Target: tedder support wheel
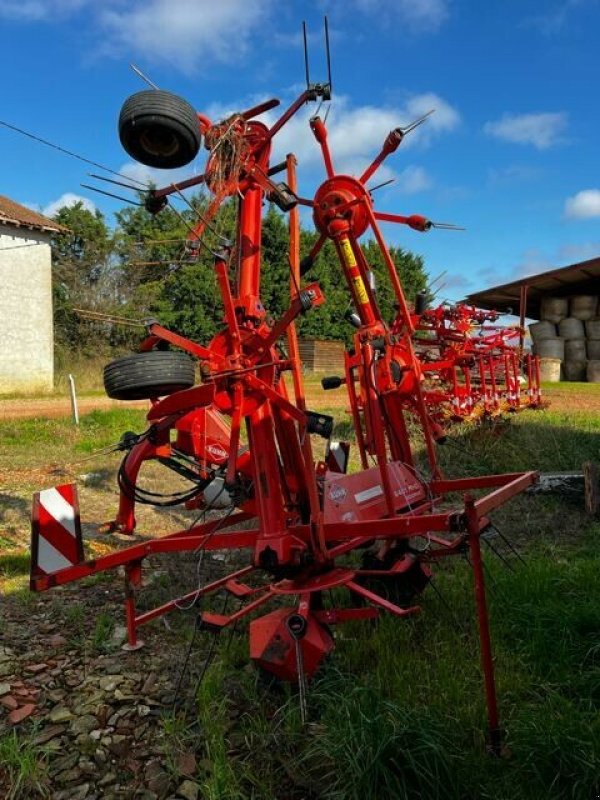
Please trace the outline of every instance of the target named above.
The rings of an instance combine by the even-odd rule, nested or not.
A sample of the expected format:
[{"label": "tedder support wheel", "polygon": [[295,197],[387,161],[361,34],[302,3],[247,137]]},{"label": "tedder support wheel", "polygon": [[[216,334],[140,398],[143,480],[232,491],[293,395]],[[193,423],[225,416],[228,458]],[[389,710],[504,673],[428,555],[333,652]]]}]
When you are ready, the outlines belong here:
[{"label": "tedder support wheel", "polygon": [[130,96],[123,105],[120,114],[118,128],[120,141],[126,151],[131,157],[147,166],[166,169],[181,167],[191,163],[200,149],[201,137],[197,112],[187,101],[172,93],[161,90],[145,90]]},{"label": "tedder support wheel", "polygon": [[130,355],[111,361],[104,369],[104,384],[107,395],[113,399],[126,400],[136,400],[164,396],[180,390],[192,387],[194,383],[194,361],[184,352],[154,350]]}]

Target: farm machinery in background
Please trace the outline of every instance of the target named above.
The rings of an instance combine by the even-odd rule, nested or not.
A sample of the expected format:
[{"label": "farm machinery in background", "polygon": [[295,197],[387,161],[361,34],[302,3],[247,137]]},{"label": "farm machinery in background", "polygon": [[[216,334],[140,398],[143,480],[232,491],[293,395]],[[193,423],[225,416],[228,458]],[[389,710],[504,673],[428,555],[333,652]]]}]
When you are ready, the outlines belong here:
[{"label": "farm machinery in background", "polygon": [[[509,333],[504,328],[469,336],[471,325],[495,320],[465,307],[429,309],[409,306],[379,223],[391,221],[423,232],[436,225],[420,215],[403,216],[376,211],[367,183],[408,132],[426,120],[390,132],[372,163],[357,177],[336,173],[325,122],[318,114],[310,118],[310,130],[322,155],[326,177],[310,200],[298,194],[295,157],[290,153],[282,164],[270,164],[271,143],[290,119],[308,103],[329,101],[332,85],[308,83],[305,91],[270,125],[257,118],[280,105],[275,99],[215,123],[177,96],[161,90],[140,91],[124,103],[118,129],[126,151],[143,164],[161,168],[182,167],[195,159],[203,138],[208,156],[204,174],[147,193],[146,208],[156,214],[184,189],[204,183],[213,200],[188,233],[189,248],[210,247],[223,310],[223,327],[209,343],[196,343],[150,320],[139,353],[111,362],[104,371],[107,393],[119,399],[149,398],[148,427],[142,434],[125,433],[120,445],[127,452],[119,471],[120,502],[113,529],[134,534],[136,502],[179,504],[207,512],[187,529],[130,544],[100,558],[85,560],[75,486],[69,484],[39,491],[34,500],[31,589],[41,591],[120,566],[126,574],[125,607],[129,650],[141,647],[137,629],[182,604],[199,602],[198,627],[217,632],[249,618],[250,657],[265,670],[304,689],[334,645],[333,627],[351,620],[371,620],[384,611],[403,619],[419,613],[418,598],[439,559],[467,554],[472,565],[492,751],[499,752],[500,735],[480,539],[490,524],[489,514],[536,482],[536,472],[456,478],[442,476],[436,451],[448,417],[465,418],[481,405],[492,414],[503,400],[518,408],[519,376]],[[354,309],[355,336],[339,374],[322,381],[328,391],[346,386],[360,468],[349,471],[350,443],[332,440],[333,418],[307,409],[295,322],[326,301],[318,282],[319,252],[326,241],[332,241]],[[201,585],[159,607],[141,612],[135,607],[144,562],[156,553],[236,551],[239,563],[234,572]],[[261,213],[267,199],[289,216],[290,303],[282,318],[272,321],[261,300]],[[372,234],[384,260],[399,312],[392,324],[382,318],[360,239]],[[143,489],[137,480],[141,467],[150,460],[164,464],[189,481],[189,488],[165,500]],[[227,242],[212,225],[217,209],[225,201],[237,202],[236,240]],[[319,238],[310,255],[300,260],[299,208],[310,207]],[[238,609],[228,614],[210,605],[224,591],[238,599]],[[529,390],[537,392],[535,369],[529,364]],[[201,383],[194,382],[194,359],[200,363]],[[324,440],[324,454],[315,453],[319,438]]]},{"label": "farm machinery in background", "polygon": [[[540,384],[539,360],[536,356],[520,352],[518,348],[521,329],[515,326],[509,327],[496,324],[500,315],[494,311],[486,311],[462,304],[442,304],[434,308],[425,308],[426,296],[417,296],[413,318],[415,333],[413,340],[416,357],[419,361],[424,379],[423,393],[432,418],[441,428],[440,436],[452,422],[488,419],[528,408],[539,408],[542,403]],[[402,319],[398,318],[391,327],[393,332],[402,329]]]}]

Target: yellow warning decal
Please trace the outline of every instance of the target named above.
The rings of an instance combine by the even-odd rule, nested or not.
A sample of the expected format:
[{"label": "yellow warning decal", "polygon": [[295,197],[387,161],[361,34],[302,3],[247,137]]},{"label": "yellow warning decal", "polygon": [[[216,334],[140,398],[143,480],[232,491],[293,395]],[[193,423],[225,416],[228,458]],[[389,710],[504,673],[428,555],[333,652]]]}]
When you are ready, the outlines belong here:
[{"label": "yellow warning decal", "polygon": [[340,240],[340,245],[342,253],[343,258],[346,266],[350,268],[357,266],[357,264],[352,247],[350,242],[348,238],[344,238]]},{"label": "yellow warning decal", "polygon": [[361,304],[365,305],[369,303],[369,298],[363,281],[360,276],[356,276],[352,281],[356,295],[358,299]]}]

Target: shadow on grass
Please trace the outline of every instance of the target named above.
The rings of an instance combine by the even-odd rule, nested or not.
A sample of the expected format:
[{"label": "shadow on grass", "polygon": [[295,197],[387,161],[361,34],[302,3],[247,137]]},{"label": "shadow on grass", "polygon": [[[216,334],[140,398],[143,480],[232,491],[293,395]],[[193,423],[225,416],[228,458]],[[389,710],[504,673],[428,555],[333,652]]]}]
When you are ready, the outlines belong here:
[{"label": "shadow on grass", "polygon": [[447,444],[438,448],[442,468],[449,474],[463,475],[468,473],[477,475],[526,470],[545,472],[580,471],[583,463],[590,460],[600,460],[600,416],[594,414],[554,412],[549,410],[526,412],[494,425],[463,425],[450,432]]},{"label": "shadow on grass", "polygon": [[[0,522],[6,522],[9,513],[15,512],[20,515],[23,514],[28,515],[30,511],[30,503],[29,501],[11,494],[0,493]],[[9,538],[4,535],[0,535],[0,547],[3,540]]]}]

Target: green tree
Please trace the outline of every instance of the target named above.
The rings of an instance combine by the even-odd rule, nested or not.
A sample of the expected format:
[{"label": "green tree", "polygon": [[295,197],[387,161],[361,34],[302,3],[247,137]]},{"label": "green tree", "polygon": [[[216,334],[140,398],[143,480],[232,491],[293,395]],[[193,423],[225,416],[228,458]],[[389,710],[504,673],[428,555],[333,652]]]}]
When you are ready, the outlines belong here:
[{"label": "green tree", "polygon": [[84,346],[90,330],[72,310],[78,307],[100,310],[115,303],[119,293],[119,277],[112,260],[112,235],[101,212],[87,210],[80,201],[72,206],[60,208],[53,218],[69,231],[57,234],[52,239],[54,310],[56,336],[58,343],[74,348]]},{"label": "green tree", "polygon": [[[334,339],[342,340],[348,343],[351,339],[353,330],[343,317],[348,310],[354,310],[352,301],[335,248],[331,242],[326,242],[307,278],[312,277],[319,282],[326,299],[325,304],[310,312],[301,320],[299,328],[300,335],[307,338]],[[396,299],[385,261],[377,243],[373,239],[361,243],[366,260],[375,276],[376,287],[376,299],[384,320],[390,324],[396,315]],[[427,275],[422,257],[398,247],[390,247],[390,255],[395,265],[408,303],[412,302],[417,293],[427,287]],[[317,240],[318,233],[302,231],[302,255],[307,254]]]}]

